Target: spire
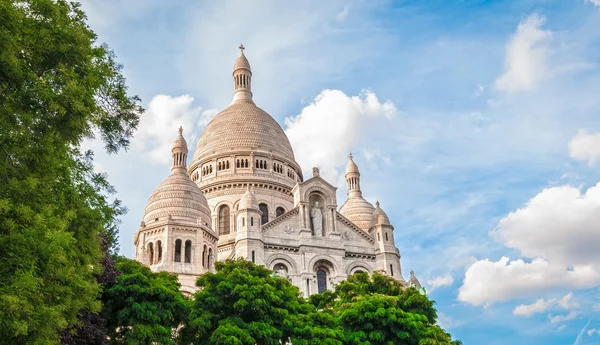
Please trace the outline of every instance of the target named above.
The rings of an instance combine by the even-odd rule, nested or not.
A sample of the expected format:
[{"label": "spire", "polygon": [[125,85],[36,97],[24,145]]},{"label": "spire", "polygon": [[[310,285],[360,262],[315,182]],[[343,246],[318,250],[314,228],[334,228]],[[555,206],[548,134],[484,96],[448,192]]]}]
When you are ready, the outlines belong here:
[{"label": "spire", "polygon": [[240,55],[236,60],[234,64],[233,73],[234,85],[233,102],[246,102],[253,103],[252,99],[251,84],[251,80],[252,74],[249,62],[248,61],[244,54],[245,47],[242,43],[238,48],[240,49]]},{"label": "spire", "polygon": [[360,188],[360,173],[358,167],[353,160],[352,152],[348,154],[349,160],[345,172],[345,177],[347,182],[348,190],[348,198],[359,196],[359,198],[362,194]]},{"label": "spire", "polygon": [[188,150],[187,143],[183,135],[183,130],[181,125],[178,130],[178,136],[173,145],[172,152],[173,163],[172,170],[179,168],[183,168],[185,172],[187,162],[187,158]]}]

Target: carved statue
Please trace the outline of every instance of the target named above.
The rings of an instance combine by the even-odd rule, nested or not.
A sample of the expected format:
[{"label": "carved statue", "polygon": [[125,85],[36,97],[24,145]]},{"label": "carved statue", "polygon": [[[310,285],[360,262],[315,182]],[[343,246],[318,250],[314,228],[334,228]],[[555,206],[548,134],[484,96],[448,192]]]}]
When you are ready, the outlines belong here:
[{"label": "carved statue", "polygon": [[311,210],[311,217],[313,228],[314,234],[318,236],[322,235],[322,213],[319,207],[319,202],[315,202],[315,203]]}]

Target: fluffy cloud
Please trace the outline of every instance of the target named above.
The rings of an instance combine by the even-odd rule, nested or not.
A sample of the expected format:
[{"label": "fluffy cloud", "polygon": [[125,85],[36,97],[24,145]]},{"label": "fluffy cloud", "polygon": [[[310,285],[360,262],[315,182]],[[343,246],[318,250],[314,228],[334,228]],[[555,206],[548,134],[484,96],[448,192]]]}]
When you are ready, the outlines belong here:
[{"label": "fluffy cloud", "polygon": [[576,135],[572,139],[569,143],[568,148],[570,157],[578,160],[587,161],[589,165],[593,165],[600,157],[600,133],[589,134],[586,130],[580,129]]},{"label": "fluffy cloud", "polygon": [[430,292],[440,287],[452,285],[454,281],[453,279],[450,275],[447,275],[443,276],[439,276],[427,281],[427,283]]},{"label": "fluffy cloud", "polygon": [[513,315],[526,316],[528,317],[534,314],[544,312],[554,307],[558,306],[564,309],[568,310],[576,308],[580,305],[572,299],[573,295],[569,293],[557,301],[556,299],[538,299],[533,303],[528,305],[524,304],[517,306],[513,311]]},{"label": "fluffy cloud", "polygon": [[192,105],[194,98],[188,95],[173,97],[166,95],[155,95],[149,103],[145,113],[141,119],[139,127],[133,142],[136,149],[146,155],[153,161],[160,164],[170,164],[171,160],[169,153],[177,134],[177,127],[182,126],[184,130],[184,134],[188,142],[190,152],[193,152],[193,146],[197,138],[201,128],[205,125],[215,116],[217,111],[213,110],[206,110]]},{"label": "fluffy cloud", "polygon": [[532,14],[518,25],[516,32],[507,45],[506,49],[505,66],[504,73],[496,80],[495,85],[498,90],[509,92],[525,90],[533,88],[538,82],[544,78],[547,73],[547,59],[550,52],[549,43],[552,39],[552,35],[551,31],[541,29],[547,19],[536,14]]},{"label": "fluffy cloud", "polygon": [[[526,206],[504,217],[491,235],[507,246],[518,250],[522,255],[534,259],[529,262],[520,259],[511,261],[506,256],[496,262],[481,260],[475,263],[467,270],[463,284],[459,291],[459,299],[464,302],[476,305],[488,304],[517,297],[523,297],[539,295],[540,291],[556,288],[582,289],[600,285],[600,251],[596,248],[600,240],[600,184],[589,188],[584,194],[577,188],[566,186],[560,186],[545,189],[529,201]],[[565,299],[564,304],[570,303]]]},{"label": "fluffy cloud", "polygon": [[577,313],[573,311],[565,315],[560,315],[552,316],[550,315],[548,316],[551,324],[561,323],[567,321],[572,320],[576,318],[577,314]]},{"label": "fluffy cloud", "polygon": [[585,3],[590,3],[596,6],[600,6],[600,0],[585,0]]},{"label": "fluffy cloud", "polygon": [[523,304],[516,307],[513,311],[514,315],[522,316],[526,316],[528,317],[534,314],[544,312],[551,308],[554,305],[555,301],[554,299],[549,300],[539,299],[532,304],[527,305]]},{"label": "fluffy cloud", "polygon": [[598,329],[592,328],[587,331],[587,335],[590,336],[595,335],[593,334],[600,335],[600,329]]},{"label": "fluffy cloud", "polygon": [[532,258],[542,258],[564,266],[575,265],[584,266],[600,262],[600,252],[597,245],[600,241],[600,183],[583,193],[579,189],[569,186],[559,186],[546,189],[530,200],[525,207],[511,213],[500,221],[498,228],[493,232],[493,236],[510,248],[518,249],[524,256]]},{"label": "fluffy cloud", "polygon": [[297,160],[306,170],[316,166],[320,168],[322,176],[332,181],[337,181],[337,168],[346,164],[349,150],[357,144],[363,136],[367,134],[369,127],[374,120],[389,119],[397,113],[396,107],[389,101],[381,102],[373,91],[364,90],[359,96],[349,96],[338,90],[324,90],[316,97],[312,103],[304,108],[299,115],[285,119],[286,133],[294,149]]}]

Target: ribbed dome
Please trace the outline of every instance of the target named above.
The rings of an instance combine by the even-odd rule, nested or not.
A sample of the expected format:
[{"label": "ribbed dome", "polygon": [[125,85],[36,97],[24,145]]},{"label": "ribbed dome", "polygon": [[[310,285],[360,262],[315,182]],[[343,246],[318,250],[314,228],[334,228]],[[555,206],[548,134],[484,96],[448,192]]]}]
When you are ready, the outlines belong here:
[{"label": "ribbed dome", "polygon": [[371,227],[378,225],[391,225],[389,218],[385,212],[380,208],[379,202],[376,202],[376,206],[374,211],[372,215],[370,226]]},{"label": "ribbed dome", "polygon": [[409,284],[410,286],[414,285],[417,289],[421,289],[421,285],[418,279],[415,277],[414,272],[412,269],[410,272],[411,277],[410,275]]},{"label": "ribbed dome", "polygon": [[370,227],[371,222],[375,209],[372,204],[371,204],[360,196],[358,197],[349,198],[341,207],[339,212],[345,217],[351,221],[356,225],[363,230],[368,231]]},{"label": "ribbed dome", "polygon": [[145,211],[143,220],[147,224],[149,224],[157,219],[164,220],[170,216],[174,220],[194,224],[198,224],[198,217],[210,227],[211,221],[210,210],[206,199],[199,188],[188,176],[185,169],[179,168],[175,168],[169,177],[158,186],[148,201]]},{"label": "ribbed dome", "polygon": [[345,172],[346,175],[352,173],[359,173],[359,171],[358,167],[355,163],[352,158],[352,154],[349,154],[349,159]]},{"label": "ribbed dome", "polygon": [[279,124],[267,113],[252,103],[239,101],[232,104],[221,112],[207,125],[199,139],[194,155],[194,162],[214,153],[220,153],[227,152],[233,148],[239,148],[265,151],[277,154],[294,162],[294,154],[288,138]]},{"label": "ribbed dome", "polygon": [[183,130],[181,126],[179,129],[179,134],[177,138],[174,142],[172,151],[175,150],[180,149],[187,154],[188,150],[187,142],[183,136],[182,133]]},{"label": "ribbed dome", "polygon": [[247,209],[254,210],[259,210],[259,205],[257,200],[254,194],[251,190],[248,189],[245,193],[240,200],[238,208],[238,210],[243,210]]},{"label": "ribbed dome", "polygon": [[248,60],[243,53],[236,59],[236,60],[233,68],[234,72],[238,69],[246,69],[250,71],[251,70],[250,65]]}]

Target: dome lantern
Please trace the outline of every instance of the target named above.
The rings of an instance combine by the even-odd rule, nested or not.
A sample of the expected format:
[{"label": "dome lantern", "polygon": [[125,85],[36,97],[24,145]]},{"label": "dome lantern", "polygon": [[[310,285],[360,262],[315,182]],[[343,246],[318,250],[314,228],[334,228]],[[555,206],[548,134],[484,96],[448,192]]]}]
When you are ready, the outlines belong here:
[{"label": "dome lantern", "polygon": [[251,86],[251,80],[252,74],[249,62],[245,56],[244,51],[245,47],[241,43],[239,47],[240,51],[240,55],[235,61],[232,74],[234,81],[233,103],[240,102],[244,102],[253,103],[252,97]]}]

